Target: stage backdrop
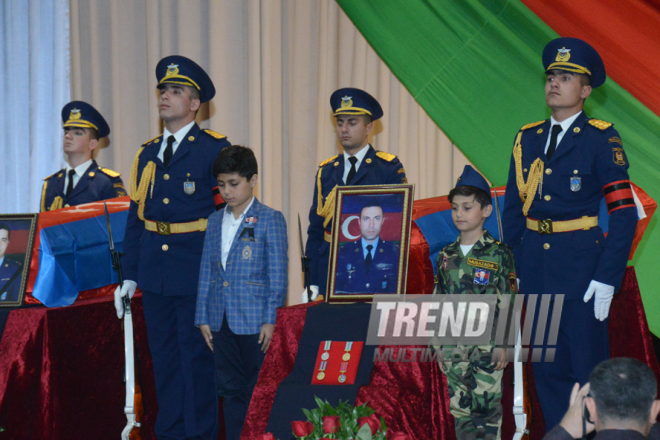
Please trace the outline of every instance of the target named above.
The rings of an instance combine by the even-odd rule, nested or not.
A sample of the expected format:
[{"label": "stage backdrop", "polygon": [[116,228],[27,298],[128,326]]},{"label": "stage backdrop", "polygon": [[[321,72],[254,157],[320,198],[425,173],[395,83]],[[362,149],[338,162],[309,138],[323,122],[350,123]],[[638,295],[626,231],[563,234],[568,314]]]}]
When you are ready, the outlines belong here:
[{"label": "stage backdrop", "polygon": [[[590,42],[602,55],[609,77],[605,85],[595,90],[586,102],[586,113],[591,117],[613,122],[621,135],[630,164],[630,178],[656,200],[660,199],[660,119],[657,113],[660,109],[660,34],[660,12],[657,1],[649,0],[561,0],[550,3],[539,0],[433,0],[361,1],[337,0],[370,44],[437,124],[473,163],[496,185],[505,185],[514,136],[522,125],[548,118],[550,113],[545,105],[543,89],[544,75],[540,55],[546,43],[560,35],[581,38]],[[660,335],[660,298],[655,293],[660,282],[657,262],[660,257],[660,231],[654,218],[649,226],[646,238],[632,262],[635,266],[651,330]]]}]

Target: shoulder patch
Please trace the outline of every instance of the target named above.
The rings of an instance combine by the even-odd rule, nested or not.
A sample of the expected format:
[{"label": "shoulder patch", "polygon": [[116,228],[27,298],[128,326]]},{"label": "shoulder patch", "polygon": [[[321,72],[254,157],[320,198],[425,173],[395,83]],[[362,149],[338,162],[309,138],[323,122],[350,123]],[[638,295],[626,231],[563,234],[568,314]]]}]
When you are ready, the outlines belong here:
[{"label": "shoulder patch", "polygon": [[392,154],[380,151],[377,151],[376,154],[378,157],[388,162],[390,162],[397,158],[396,157],[396,156]]},{"label": "shoulder patch", "polygon": [[323,161],[319,164],[319,167],[322,167],[331,162],[335,160],[339,155],[335,155]]},{"label": "shoulder patch", "polygon": [[97,169],[110,177],[115,178],[120,176],[120,173],[117,172],[113,170],[106,168],[100,167]]},{"label": "shoulder patch", "polygon": [[44,178],[43,180],[47,180],[53,177],[59,173],[63,172],[66,169],[62,169]]},{"label": "shoulder patch", "polygon": [[613,124],[602,120],[594,119],[589,119],[589,124],[603,131],[607,129],[613,125]]},{"label": "shoulder patch", "polygon": [[545,120],[541,120],[543,121],[540,121],[528,124],[521,127],[520,131],[524,131],[542,124],[546,121]]},{"label": "shoulder patch", "polygon": [[226,138],[226,136],[209,129],[204,129],[203,132],[217,139],[222,139]]},{"label": "shoulder patch", "polygon": [[143,146],[148,145],[155,141],[155,140],[160,138],[163,135],[159,135],[147,141],[142,144]]}]

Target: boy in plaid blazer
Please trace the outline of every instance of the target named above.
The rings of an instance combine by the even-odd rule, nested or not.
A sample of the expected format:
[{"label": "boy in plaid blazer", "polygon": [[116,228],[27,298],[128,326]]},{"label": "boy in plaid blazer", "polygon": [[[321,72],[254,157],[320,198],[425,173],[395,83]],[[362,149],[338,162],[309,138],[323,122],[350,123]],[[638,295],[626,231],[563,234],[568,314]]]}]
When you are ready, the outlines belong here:
[{"label": "boy in plaid blazer", "polygon": [[218,395],[223,397],[224,412],[227,440],[239,440],[251,397],[262,364],[273,334],[277,308],[284,305],[288,280],[287,230],[283,214],[260,203],[253,195],[253,189],[256,185],[258,168],[255,156],[249,148],[235,145],[222,150],[213,164],[213,173],[217,179],[221,195],[228,206],[209,217],[205,239],[200,272],[195,323],[199,327],[208,347],[214,354]]}]

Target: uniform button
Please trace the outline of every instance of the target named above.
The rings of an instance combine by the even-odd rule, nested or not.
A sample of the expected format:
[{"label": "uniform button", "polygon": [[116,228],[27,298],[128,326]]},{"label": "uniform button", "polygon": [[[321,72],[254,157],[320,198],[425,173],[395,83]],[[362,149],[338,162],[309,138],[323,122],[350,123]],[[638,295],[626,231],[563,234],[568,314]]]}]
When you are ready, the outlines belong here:
[{"label": "uniform button", "polygon": [[165,251],[166,251],[170,248],[169,247],[167,244],[163,244],[162,246],[162,250]]},{"label": "uniform button", "polygon": [[552,169],[548,168],[545,171],[546,174],[548,175],[552,174]]},{"label": "uniform button", "polygon": [[545,243],[543,246],[544,249],[547,250],[551,247],[550,246],[548,243]]},{"label": "uniform button", "polygon": [[544,195],[544,199],[547,201],[550,201],[551,200],[551,196],[550,195],[546,195],[545,197]]},{"label": "uniform button", "polygon": [[370,285],[368,282],[366,285],[366,288],[369,288],[370,286]]},{"label": "uniform button", "polygon": [[163,180],[169,180],[170,177],[169,174],[164,174],[163,178],[165,179]]},{"label": "uniform button", "polygon": [[163,201],[164,204],[169,204],[169,202],[170,202],[168,198],[164,198]]},{"label": "uniform button", "polygon": [[578,170],[574,170],[574,172],[573,170],[574,174],[578,174]]},{"label": "uniform button", "polygon": [[227,281],[226,280],[223,284],[224,288],[225,287],[229,286],[229,282]]},{"label": "uniform button", "polygon": [[64,207],[67,208],[71,206],[69,204],[65,204]]}]

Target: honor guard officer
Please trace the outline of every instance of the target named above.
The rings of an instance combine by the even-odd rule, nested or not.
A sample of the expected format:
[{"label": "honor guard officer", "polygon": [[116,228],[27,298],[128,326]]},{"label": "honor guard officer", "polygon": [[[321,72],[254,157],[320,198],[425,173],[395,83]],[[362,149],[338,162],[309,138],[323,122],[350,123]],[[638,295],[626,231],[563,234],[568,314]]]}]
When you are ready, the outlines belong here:
[{"label": "honor guard officer", "polygon": [[115,303],[119,316],[124,315],[120,297],[134,294],[137,285],[141,288],[150,350],[152,355],[159,410],[155,430],[158,438],[177,439],[217,439],[218,415],[213,356],[194,324],[198,280],[207,219],[222,203],[212,170],[213,162],[222,149],[230,145],[225,136],[210,130],[202,130],[195,122],[195,116],[202,103],[209,101],[215,94],[213,83],[204,70],[190,59],[180,56],[168,56],[157,63],[156,72],[160,94],[158,103],[159,115],[164,124],[164,133],[142,145],[135,157],[131,175],[131,201],[124,242],[125,256],[123,269],[125,279],[123,287],[115,292]]},{"label": "honor guard officer", "polygon": [[[597,364],[609,357],[607,328],[609,308],[614,293],[621,285],[637,222],[637,213],[627,170],[629,166],[620,137],[612,123],[590,118],[583,111],[584,102],[594,88],[604,84],[606,77],[604,65],[597,51],[584,41],[573,38],[559,38],[548,43],[543,52],[543,62],[547,77],[545,88],[546,103],[552,111],[551,119],[522,126],[516,137],[510,167],[503,217],[504,239],[513,248],[523,294],[565,294],[554,360],[550,362],[548,350],[544,359],[533,359],[536,386],[548,430],[558,424],[567,408],[558,402],[568,402],[574,382],[587,383],[590,372]],[[609,232],[606,238],[598,224],[599,205],[604,197],[609,215]]]},{"label": "honor guard officer", "polygon": [[11,231],[8,223],[0,223],[0,302],[7,301],[17,301],[20,289],[21,281],[21,265],[17,262],[13,260],[7,259],[5,253],[9,244]]},{"label": "honor guard officer", "polygon": [[[373,127],[373,122],[383,116],[383,111],[377,100],[363,90],[352,88],[344,88],[336,91],[331,95],[330,102],[336,121],[336,129],[337,137],[344,150],[343,155],[336,155],[322,162],[317,172],[313,200],[309,216],[308,238],[306,245],[306,255],[310,260],[311,301],[325,292],[328,272],[329,248],[335,199],[335,187],[342,186],[397,184],[407,183],[404,167],[397,157],[391,154],[375,150],[368,142],[368,137]],[[303,303],[308,299],[305,291],[302,296]]]},{"label": "honor guard officer", "polygon": [[126,196],[126,192],[119,173],[106,168],[99,167],[94,159],[98,152],[99,140],[109,135],[110,129],[102,115],[91,105],[81,101],[74,101],[65,105],[62,111],[62,119],[64,131],[63,150],[67,157],[67,167],[44,179],[41,200],[41,212],[113,198]]},{"label": "honor guard officer", "polygon": [[359,221],[361,236],[360,240],[346,244],[339,249],[338,257],[335,293],[396,293],[397,289],[398,264],[399,260],[399,248],[396,244],[383,240],[379,235],[385,220],[382,207],[377,205],[365,206],[361,209]]}]

